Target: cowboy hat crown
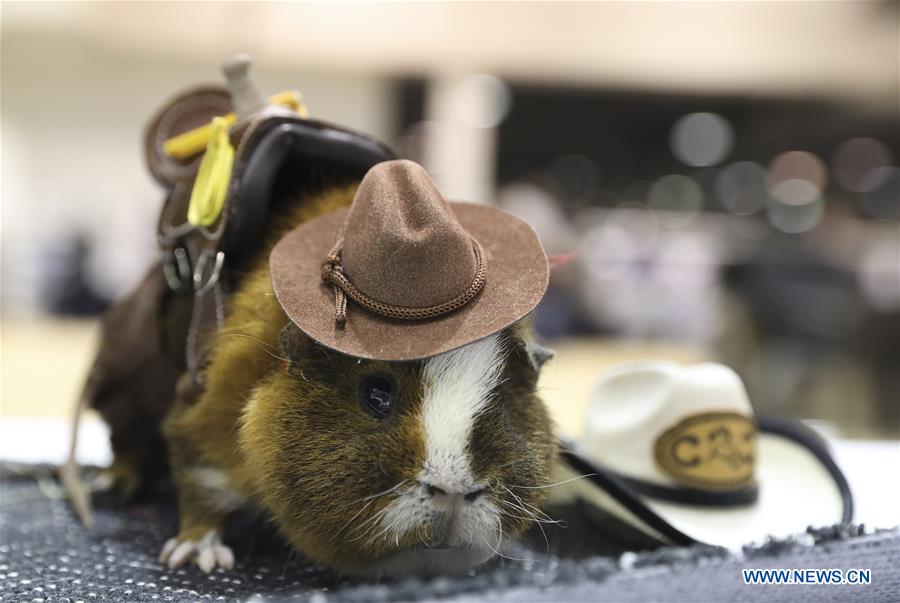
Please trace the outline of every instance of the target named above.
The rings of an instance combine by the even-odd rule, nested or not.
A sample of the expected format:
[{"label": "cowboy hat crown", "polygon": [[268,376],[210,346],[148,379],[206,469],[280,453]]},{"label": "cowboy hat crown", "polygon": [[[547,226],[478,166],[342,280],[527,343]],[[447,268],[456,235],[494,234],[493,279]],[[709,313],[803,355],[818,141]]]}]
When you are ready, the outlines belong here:
[{"label": "cowboy hat crown", "polygon": [[361,181],[350,208],[337,210],[300,224],[277,243],[269,258],[274,293],[289,319],[314,340],[327,347],[356,357],[395,361],[421,359],[455,349],[498,332],[532,312],[548,286],[549,270],[546,255],[534,230],[522,220],[490,206],[446,201],[423,167],[409,160],[395,160],[375,164]]},{"label": "cowboy hat crown", "polygon": [[372,168],[361,182],[341,235],[323,264],[323,279],[334,286],[338,306],[337,319],[341,325],[345,320],[344,295],[373,313],[397,319],[426,319],[448,313],[464,305],[480,291],[484,283],[485,269],[480,245],[459,223],[449,205],[422,167],[409,160],[386,161]]}]

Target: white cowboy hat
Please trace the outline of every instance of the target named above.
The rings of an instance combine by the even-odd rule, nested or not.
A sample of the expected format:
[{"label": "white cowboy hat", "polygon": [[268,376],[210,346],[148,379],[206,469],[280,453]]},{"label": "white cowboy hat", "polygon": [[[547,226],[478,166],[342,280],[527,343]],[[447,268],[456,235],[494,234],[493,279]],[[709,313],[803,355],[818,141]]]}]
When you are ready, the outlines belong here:
[{"label": "white cowboy hat", "polygon": [[660,541],[682,545],[698,542],[734,548],[770,536],[781,537],[802,532],[810,525],[817,527],[852,521],[852,498],[846,481],[817,434],[797,423],[756,419],[739,375],[726,366],[710,363],[682,366],[667,362],[644,362],[621,365],[600,377],[590,401],[585,434],[573,450],[564,452],[559,478],[593,474],[571,482],[563,498],[584,498]]}]

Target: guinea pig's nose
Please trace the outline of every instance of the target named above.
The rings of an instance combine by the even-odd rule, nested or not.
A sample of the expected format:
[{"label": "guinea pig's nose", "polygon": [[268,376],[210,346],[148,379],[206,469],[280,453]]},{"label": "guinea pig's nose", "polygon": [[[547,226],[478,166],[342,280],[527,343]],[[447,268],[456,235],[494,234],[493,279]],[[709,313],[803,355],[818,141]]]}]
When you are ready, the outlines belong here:
[{"label": "guinea pig's nose", "polygon": [[466,501],[473,502],[479,497],[486,491],[486,487],[481,487],[483,488],[478,488],[471,491],[465,494],[464,497]]},{"label": "guinea pig's nose", "polygon": [[448,493],[444,489],[429,483],[425,483],[426,489],[429,495],[433,497],[437,495],[445,495]]},{"label": "guinea pig's nose", "polygon": [[484,487],[475,489],[468,492],[464,492],[452,491],[447,487],[442,484],[438,485],[425,482],[426,492],[433,498],[439,501],[444,501],[451,502],[460,500],[464,500],[468,502],[473,502],[487,490]]}]

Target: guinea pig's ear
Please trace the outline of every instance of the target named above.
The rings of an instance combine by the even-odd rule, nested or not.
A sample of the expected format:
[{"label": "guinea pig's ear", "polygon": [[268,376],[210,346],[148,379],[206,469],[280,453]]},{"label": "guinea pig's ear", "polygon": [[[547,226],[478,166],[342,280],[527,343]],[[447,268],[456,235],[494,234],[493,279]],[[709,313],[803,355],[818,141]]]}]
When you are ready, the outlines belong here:
[{"label": "guinea pig's ear", "polygon": [[527,357],[529,363],[535,372],[539,372],[544,364],[555,356],[554,351],[539,344],[536,340],[533,332],[529,323],[523,321],[514,325],[510,334],[512,343]]},{"label": "guinea pig's ear", "polygon": [[526,350],[531,363],[535,370],[539,371],[546,362],[554,358],[555,354],[554,350],[543,346],[538,343],[532,338],[531,342],[526,342]]},{"label": "guinea pig's ear", "polygon": [[306,335],[292,322],[290,320],[282,329],[279,336],[279,343],[284,356],[292,361],[297,360],[302,357],[312,343],[311,339]]}]

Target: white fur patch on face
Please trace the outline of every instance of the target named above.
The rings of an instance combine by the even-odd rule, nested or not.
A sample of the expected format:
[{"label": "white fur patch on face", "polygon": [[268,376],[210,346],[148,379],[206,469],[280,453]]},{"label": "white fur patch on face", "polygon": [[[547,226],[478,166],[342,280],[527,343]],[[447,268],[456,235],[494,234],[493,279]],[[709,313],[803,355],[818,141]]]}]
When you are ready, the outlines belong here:
[{"label": "white fur patch on face", "polygon": [[421,479],[447,491],[468,492],[476,487],[466,450],[476,418],[488,405],[491,393],[500,382],[505,359],[504,349],[500,333],[427,360],[423,369],[424,396],[421,414],[425,438],[426,458]]},{"label": "white fur patch on face", "polygon": [[[377,526],[366,534],[371,541],[385,540],[399,544],[400,539],[412,532],[424,537],[428,525],[438,531],[430,537],[441,542],[424,542],[409,555],[405,551],[378,571],[428,572],[430,568],[449,564],[458,569],[477,565],[496,553],[502,539],[500,512],[484,497],[469,502],[461,496],[486,485],[476,483],[467,447],[477,418],[490,402],[490,396],[500,382],[505,362],[505,354],[502,335],[497,334],[459,349],[426,360],[423,370],[424,393],[420,414],[425,442],[425,461],[415,483],[397,492],[390,504],[377,514]],[[456,497],[452,509],[436,504],[428,490],[428,484]],[[434,545],[450,548],[444,549],[428,548]]]}]

